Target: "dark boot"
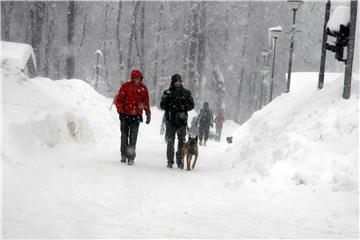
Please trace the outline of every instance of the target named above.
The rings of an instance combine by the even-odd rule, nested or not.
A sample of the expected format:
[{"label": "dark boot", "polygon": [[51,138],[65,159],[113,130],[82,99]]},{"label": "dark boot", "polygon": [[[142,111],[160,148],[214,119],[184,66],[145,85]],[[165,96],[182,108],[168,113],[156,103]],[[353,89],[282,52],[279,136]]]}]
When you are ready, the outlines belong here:
[{"label": "dark boot", "polygon": [[173,168],[173,164],[169,163],[167,164],[167,168]]},{"label": "dark boot", "polygon": [[184,164],[180,162],[178,163],[177,164],[178,168],[183,169],[184,168]]},{"label": "dark boot", "polygon": [[125,154],[121,154],[121,163],[126,163],[126,159],[127,159]]}]

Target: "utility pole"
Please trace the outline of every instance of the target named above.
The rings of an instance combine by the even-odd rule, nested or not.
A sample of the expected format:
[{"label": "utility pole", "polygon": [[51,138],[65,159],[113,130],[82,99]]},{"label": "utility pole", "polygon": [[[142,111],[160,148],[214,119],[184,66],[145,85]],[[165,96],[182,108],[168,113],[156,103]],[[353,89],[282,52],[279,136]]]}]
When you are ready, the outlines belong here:
[{"label": "utility pole", "polygon": [[343,94],[343,98],[345,99],[349,99],[351,94],[351,84],[352,72],[353,62],[355,47],[355,35],[356,29],[357,7],[357,0],[353,0],[351,1],[350,10],[350,16],[349,33],[349,37],[347,50],[347,54],[345,70],[344,85]]},{"label": "utility pole", "polygon": [[292,67],[292,61],[293,53],[295,38],[296,29],[295,25],[296,19],[296,13],[299,8],[300,8],[304,1],[302,0],[289,0],[287,1],[289,5],[289,6],[293,13],[293,17],[291,33],[290,49],[289,60],[288,70],[287,81],[287,85],[286,92],[288,93],[290,90],[291,75]]},{"label": "utility pole", "polygon": [[321,55],[321,59],[319,75],[318,84],[318,89],[322,89],[324,84],[324,76],[326,60],[326,54],[327,30],[326,30],[328,19],[329,21],[330,14],[331,2],[332,1],[328,0],[326,4],[325,17],[324,22],[323,33],[323,37]]},{"label": "utility pole", "polygon": [[65,65],[66,71],[66,75],[68,79],[74,78],[75,72],[75,63],[74,48],[75,28],[75,23],[76,5],[75,1],[69,1],[68,5],[67,20],[67,26],[68,30],[67,35],[67,46],[69,50],[68,56],[66,58],[66,67]]},{"label": "utility pole", "polygon": [[293,23],[291,33],[290,49],[289,60],[287,79],[287,85],[286,92],[289,92],[290,90],[291,73],[292,65],[292,60],[294,45],[295,32],[296,32],[295,26],[296,12],[298,10],[294,9],[293,10]]}]

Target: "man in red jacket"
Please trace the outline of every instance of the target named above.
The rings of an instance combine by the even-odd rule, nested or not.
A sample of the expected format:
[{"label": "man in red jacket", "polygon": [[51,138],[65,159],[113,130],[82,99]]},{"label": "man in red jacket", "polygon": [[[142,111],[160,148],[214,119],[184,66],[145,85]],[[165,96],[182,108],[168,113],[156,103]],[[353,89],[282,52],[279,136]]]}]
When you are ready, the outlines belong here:
[{"label": "man in red jacket", "polygon": [[149,96],[147,88],[142,82],[143,78],[143,74],[138,70],[136,69],[131,72],[131,80],[125,83],[121,86],[115,101],[115,103],[121,124],[121,162],[126,163],[126,158],[129,165],[133,165],[136,154],[135,151],[139,125],[143,121],[142,114],[144,108],[146,115],[146,124],[149,124],[151,119],[151,113],[149,103]]}]

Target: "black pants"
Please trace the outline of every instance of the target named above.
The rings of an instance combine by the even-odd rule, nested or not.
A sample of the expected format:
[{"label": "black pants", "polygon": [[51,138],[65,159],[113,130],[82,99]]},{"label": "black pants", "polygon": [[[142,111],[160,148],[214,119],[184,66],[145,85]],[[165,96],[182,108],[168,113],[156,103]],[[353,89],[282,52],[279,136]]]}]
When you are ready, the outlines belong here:
[{"label": "black pants", "polygon": [[176,162],[177,164],[181,163],[181,149],[185,141],[186,133],[186,124],[184,125],[179,125],[169,122],[168,121],[166,125],[167,145],[167,159],[168,163],[173,164],[174,162],[174,150],[175,136],[177,133],[178,145],[178,146],[176,154]]},{"label": "black pants", "polygon": [[206,141],[208,140],[209,134],[210,125],[208,126],[200,126],[199,131],[199,140],[202,141],[204,139]]},{"label": "black pants", "polygon": [[121,133],[121,155],[122,159],[126,158],[130,160],[134,160],[136,155],[136,146],[137,138],[139,127],[140,122],[136,119],[129,119],[125,120],[121,120],[121,127],[120,125]]}]

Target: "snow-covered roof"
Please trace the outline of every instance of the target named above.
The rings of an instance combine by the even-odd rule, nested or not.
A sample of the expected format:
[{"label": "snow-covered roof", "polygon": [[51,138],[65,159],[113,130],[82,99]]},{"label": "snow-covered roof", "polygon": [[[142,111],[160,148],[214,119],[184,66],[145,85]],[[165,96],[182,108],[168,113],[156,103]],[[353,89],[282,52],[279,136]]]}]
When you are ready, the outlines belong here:
[{"label": "snow-covered roof", "polygon": [[16,60],[19,65],[19,69],[24,69],[30,57],[32,58],[34,65],[35,69],[36,68],[36,64],[35,55],[33,49],[29,44],[19,43],[14,42],[0,41],[0,57],[1,61],[5,60],[6,59],[11,59]]}]

